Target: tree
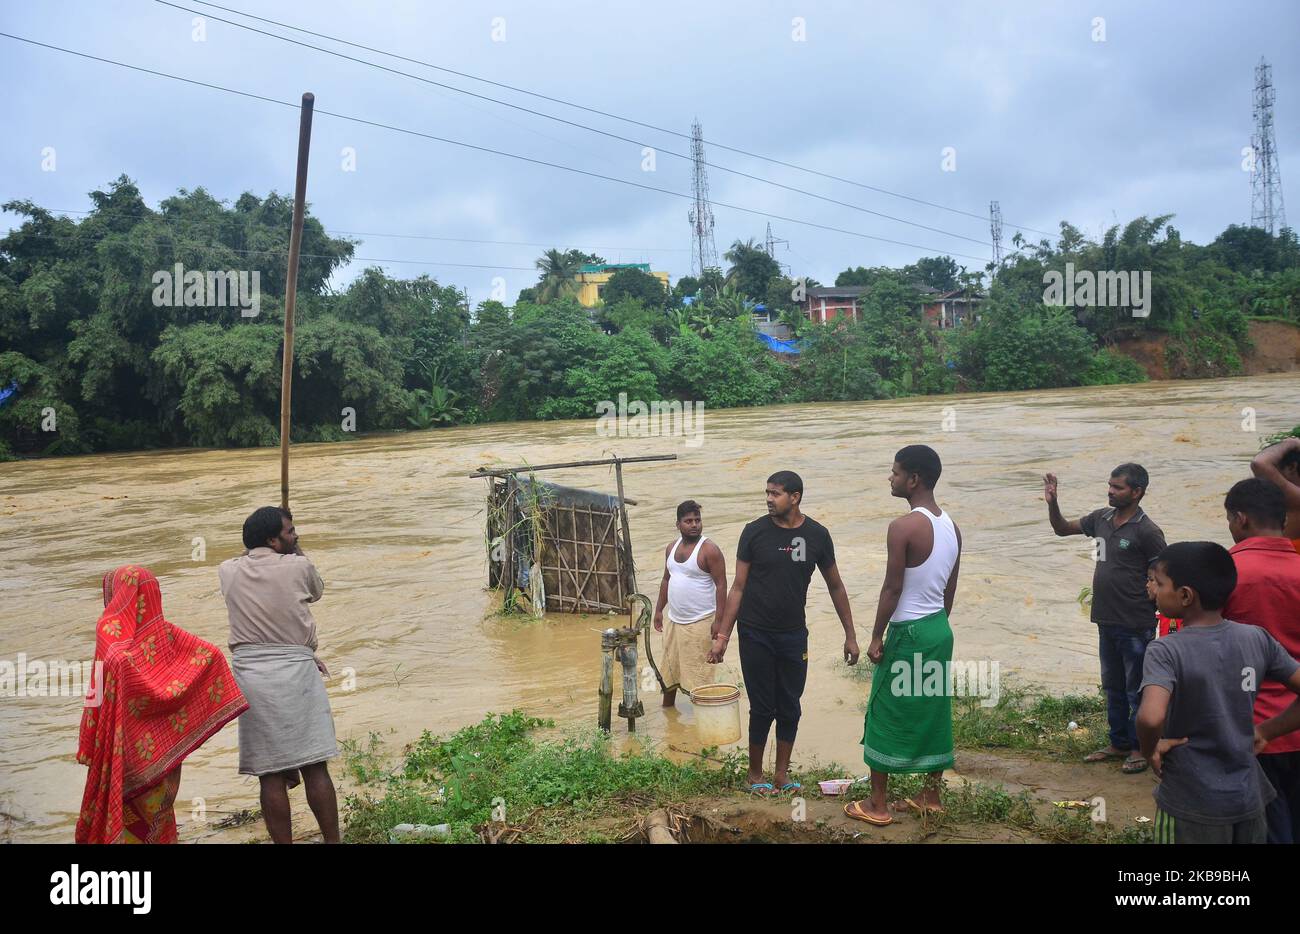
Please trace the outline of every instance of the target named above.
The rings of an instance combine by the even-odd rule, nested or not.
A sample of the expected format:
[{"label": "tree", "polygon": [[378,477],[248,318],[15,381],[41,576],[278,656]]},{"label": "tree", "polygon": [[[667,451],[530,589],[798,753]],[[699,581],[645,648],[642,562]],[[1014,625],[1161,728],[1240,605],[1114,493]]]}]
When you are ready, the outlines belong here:
[{"label": "tree", "polygon": [[543,303],[562,298],[568,298],[577,294],[578,288],[576,277],[582,261],[573,251],[564,252],[551,248],[534,263],[541,275],[535,291],[538,300]]},{"label": "tree", "polygon": [[670,308],[681,308],[684,298],[697,296],[701,288],[701,283],[699,279],[690,275],[681,277],[673,287],[668,302]]},{"label": "tree", "polygon": [[670,370],[675,394],[687,399],[704,402],[710,408],[762,405],[786,400],[781,393],[782,367],[758,340],[752,327],[742,321],[719,322],[711,340],[690,332],[675,337],[670,349]]},{"label": "tree", "polygon": [[668,352],[644,329],[631,327],[611,336],[601,335],[590,359],[575,363],[566,373],[564,394],[546,399],[539,409],[539,418],[578,418],[595,416],[597,403],[604,401],[617,401],[620,393],[626,393],[629,399],[648,403],[661,398],[659,379],[668,370]]},{"label": "tree", "polygon": [[665,309],[660,305],[649,307],[634,298],[625,297],[613,305],[604,304],[598,313],[598,321],[604,329],[616,333],[631,329],[645,331],[661,343],[666,342],[675,327],[673,320]]},{"label": "tree", "polygon": [[627,297],[639,301],[648,308],[661,308],[665,303],[667,296],[662,282],[652,274],[636,268],[629,267],[616,270],[601,289],[601,299],[607,305],[612,305]]},{"label": "tree", "polygon": [[904,274],[915,281],[941,292],[949,292],[958,288],[959,274],[963,271],[951,256],[940,256],[938,257],[925,257],[904,268]]},{"label": "tree", "polygon": [[724,259],[731,264],[726,277],[726,283],[734,288],[742,297],[761,302],[766,297],[770,280],[780,275],[780,265],[751,239],[744,242],[736,240],[724,255]]},{"label": "tree", "polygon": [[874,368],[876,354],[861,323],[840,323],[814,324],[809,322],[804,329],[803,347],[798,362],[797,394],[801,401],[835,400],[840,401],[885,398],[888,394],[887,388]]},{"label": "tree", "polygon": [[[54,391],[59,399],[58,437],[28,438],[19,426],[8,439],[15,451],[46,450],[57,439],[62,450],[216,443],[269,443],[253,416],[258,406],[240,401],[199,413],[198,395],[253,346],[265,350],[278,373],[278,341],[267,350],[257,337],[259,327],[279,332],[292,202],[273,193],[264,199],[245,192],[230,208],[201,189],[182,190],[151,211],[130,179],[122,175],[105,190],[90,193],[95,209],[80,222],[57,219],[25,201],[6,205],[28,219],[0,241],[0,325],[7,350],[19,352],[37,368],[23,368],[14,393],[19,403]],[[299,312],[303,332],[314,319],[329,313],[325,287],[334,270],[352,255],[353,243],[326,235],[320,221],[308,213],[304,219]],[[235,270],[260,292],[257,316],[243,316],[232,300],[220,305],[209,296],[187,305],[184,279],[174,291],[157,284],[160,273],[172,278],[177,262],[191,275]],[[204,371],[189,396],[155,355],[165,344],[194,351],[188,361]],[[175,374],[185,367],[180,352],[166,361]],[[76,418],[64,417],[63,408],[75,408]]]},{"label": "tree", "polygon": [[561,299],[548,304],[515,306],[510,326],[501,337],[498,344],[485,354],[481,379],[486,390],[482,404],[488,417],[501,420],[537,418],[547,400],[566,395],[566,370],[594,358],[604,335],[592,324],[588,311],[572,299]]},{"label": "tree", "polygon": [[986,391],[1002,391],[1080,385],[1094,363],[1095,344],[1087,331],[1078,325],[1069,309],[1041,304],[1027,309],[993,299],[985,303],[979,323],[962,329],[954,335],[959,370],[976,388]]},{"label": "tree", "polygon": [[720,268],[711,266],[704,269],[699,278],[699,289],[697,294],[705,298],[716,296],[723,289],[727,281]]},{"label": "tree", "polygon": [[834,285],[838,287],[863,286],[871,286],[879,278],[884,275],[892,275],[896,271],[886,267],[873,267],[869,268],[860,266],[846,269],[837,275]]}]

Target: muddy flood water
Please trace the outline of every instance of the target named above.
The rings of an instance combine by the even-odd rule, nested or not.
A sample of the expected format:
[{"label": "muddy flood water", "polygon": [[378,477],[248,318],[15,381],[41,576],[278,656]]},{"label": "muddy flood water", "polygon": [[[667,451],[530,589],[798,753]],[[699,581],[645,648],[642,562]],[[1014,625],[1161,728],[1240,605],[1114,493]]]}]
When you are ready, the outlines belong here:
[{"label": "muddy flood water", "polygon": [[[1172,540],[1209,539],[1230,543],[1220,503],[1228,486],[1244,476],[1262,435],[1300,423],[1296,377],[1286,374],[1226,380],[706,412],[702,445],[688,447],[681,438],[603,438],[590,421],[486,425],[294,447],[291,502],[303,547],[327,581],[324,599],[314,607],[338,735],[363,741],[374,731],[393,750],[425,731],[447,732],[513,707],[555,719],[561,728],[595,726],[601,616],[502,617],[487,582],[482,481],[466,478],[475,467],[673,453],[677,462],[627,466],[625,476],[639,588],[654,597],[679,500],[701,501],[706,534],[720,542],[731,570],[742,524],[764,513],[764,479],[778,469],[794,469],[805,478],[804,512],[829,526],[865,651],[883,570],[885,525],[906,506],[889,495],[887,475],[894,450],[909,442],[936,446],[945,465],[936,496],[964,531],[964,552],[953,620],[957,659],[998,661],[1002,677],[1054,691],[1091,690],[1099,680],[1095,631],[1076,601],[1093,570],[1089,540],[1054,538],[1041,496],[1041,474],[1056,472],[1067,517],[1104,505],[1109,470],[1132,459],[1148,467],[1153,483],[1143,506]],[[168,619],[224,647],[228,626],[215,572],[219,562],[240,552],[241,522],[254,507],[278,501],[278,450],[155,451],[0,464],[0,660],[90,660],[102,572],[121,563],[143,564],[159,575]],[[0,840],[71,841],[86,771],[74,761],[81,697],[0,697]],[[836,760],[861,775],[861,710],[866,683],[844,675],[842,632],[819,574],[809,595],[810,668],[795,762]],[[260,823],[228,832],[212,828],[225,815],[257,806],[257,781],[237,774],[236,726],[231,723],[185,762],[177,808],[182,840],[232,841],[265,837]],[[651,694],[636,736],[675,757],[674,745],[697,749],[688,702],[665,714]],[[613,492],[613,473],[602,467],[547,474],[559,483]],[[311,827],[301,790],[294,793],[295,827]],[[195,798],[203,798],[208,824],[191,819]],[[196,537],[206,541],[206,560],[193,560]],[[355,689],[343,690],[343,669],[355,671]],[[615,719],[616,743],[627,743],[625,725]],[[734,644],[726,664],[738,674]]]}]

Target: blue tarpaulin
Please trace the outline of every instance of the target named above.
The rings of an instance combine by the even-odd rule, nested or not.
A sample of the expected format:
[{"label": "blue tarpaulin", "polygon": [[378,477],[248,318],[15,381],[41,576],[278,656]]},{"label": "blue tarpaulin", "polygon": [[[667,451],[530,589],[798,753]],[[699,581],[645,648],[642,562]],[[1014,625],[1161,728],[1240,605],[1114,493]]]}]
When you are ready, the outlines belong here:
[{"label": "blue tarpaulin", "polygon": [[801,352],[800,342],[792,340],[781,340],[761,332],[756,332],[759,339],[771,350],[778,353],[797,354]]}]

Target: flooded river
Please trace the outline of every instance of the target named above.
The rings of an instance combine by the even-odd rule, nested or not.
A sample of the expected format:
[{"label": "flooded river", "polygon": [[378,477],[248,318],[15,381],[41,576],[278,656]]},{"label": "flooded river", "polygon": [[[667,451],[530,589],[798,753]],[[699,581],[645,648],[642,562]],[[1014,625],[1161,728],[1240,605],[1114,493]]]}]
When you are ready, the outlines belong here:
[{"label": "flooded river", "polygon": [[[326,580],[326,596],[316,607],[321,655],[335,675],[329,690],[339,737],[364,740],[373,731],[394,748],[427,730],[448,731],[516,706],[568,726],[595,725],[601,617],[558,616],[539,621],[497,615],[495,594],[485,589],[484,482],[465,477],[479,466],[677,453],[677,462],[628,466],[625,477],[640,590],[656,594],[663,546],[674,537],[674,506],[687,497],[703,503],[705,532],[722,545],[730,573],[742,524],[765,513],[764,479],[777,469],[794,469],[805,478],[804,511],[830,528],[863,650],[868,642],[883,566],[885,525],[906,506],[889,495],[887,476],[893,452],[905,443],[931,443],[945,462],[936,497],[962,527],[965,549],[953,621],[957,659],[998,661],[1002,673],[1056,691],[1090,688],[1098,682],[1095,630],[1076,603],[1093,570],[1088,540],[1054,538],[1041,497],[1041,473],[1056,472],[1067,517],[1104,505],[1109,470],[1132,459],[1148,467],[1153,484],[1144,506],[1172,540],[1209,539],[1230,543],[1220,504],[1227,487],[1244,476],[1262,435],[1300,422],[1294,374],[1226,380],[706,412],[702,445],[689,447],[679,438],[598,438],[594,421],[473,426],[293,448],[291,502],[303,546]],[[215,575],[219,562],[240,552],[241,522],[254,507],[278,501],[278,449],[105,455],[0,465],[0,659],[91,659],[102,572],[121,563],[141,563],[159,575],[167,618],[224,648],[227,622]],[[70,841],[86,773],[75,761],[80,697],[0,697],[0,839]],[[835,760],[859,769],[863,682],[843,676],[840,627],[819,575],[809,594],[810,670],[795,761]],[[257,781],[237,775],[236,727],[232,723],[186,761],[177,807],[182,839],[235,840],[262,835],[261,826],[219,833],[190,819],[192,799],[203,798],[209,822],[257,803]],[[637,736],[662,745],[694,746],[689,703],[665,715],[652,694]],[[612,473],[602,467],[549,474],[560,483],[613,492]],[[343,690],[343,669],[355,671],[355,689]],[[207,546],[204,560],[193,560],[197,537]],[[308,811],[299,791],[292,798],[299,817]]]}]

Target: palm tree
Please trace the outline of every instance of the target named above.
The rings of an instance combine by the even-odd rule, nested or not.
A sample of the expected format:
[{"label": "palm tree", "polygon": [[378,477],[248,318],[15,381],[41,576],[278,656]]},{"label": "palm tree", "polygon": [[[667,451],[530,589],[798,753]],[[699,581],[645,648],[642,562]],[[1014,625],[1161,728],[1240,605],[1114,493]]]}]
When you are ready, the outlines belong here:
[{"label": "palm tree", "polygon": [[752,237],[743,242],[739,240],[734,241],[730,249],[725,252],[723,257],[726,261],[735,265],[747,256],[754,252],[763,251],[763,247],[762,249]]},{"label": "palm tree", "polygon": [[562,251],[552,248],[536,261],[535,266],[542,273],[536,289],[536,298],[543,303],[559,298],[570,297],[576,294],[578,290],[576,279],[582,261],[575,251]]},{"label": "palm tree", "polygon": [[726,282],[734,285],[740,272],[744,268],[748,259],[756,253],[762,253],[766,257],[766,251],[756,243],[752,237],[743,242],[739,240],[734,241],[730,249],[725,252],[722,258],[732,265],[726,275]]}]

